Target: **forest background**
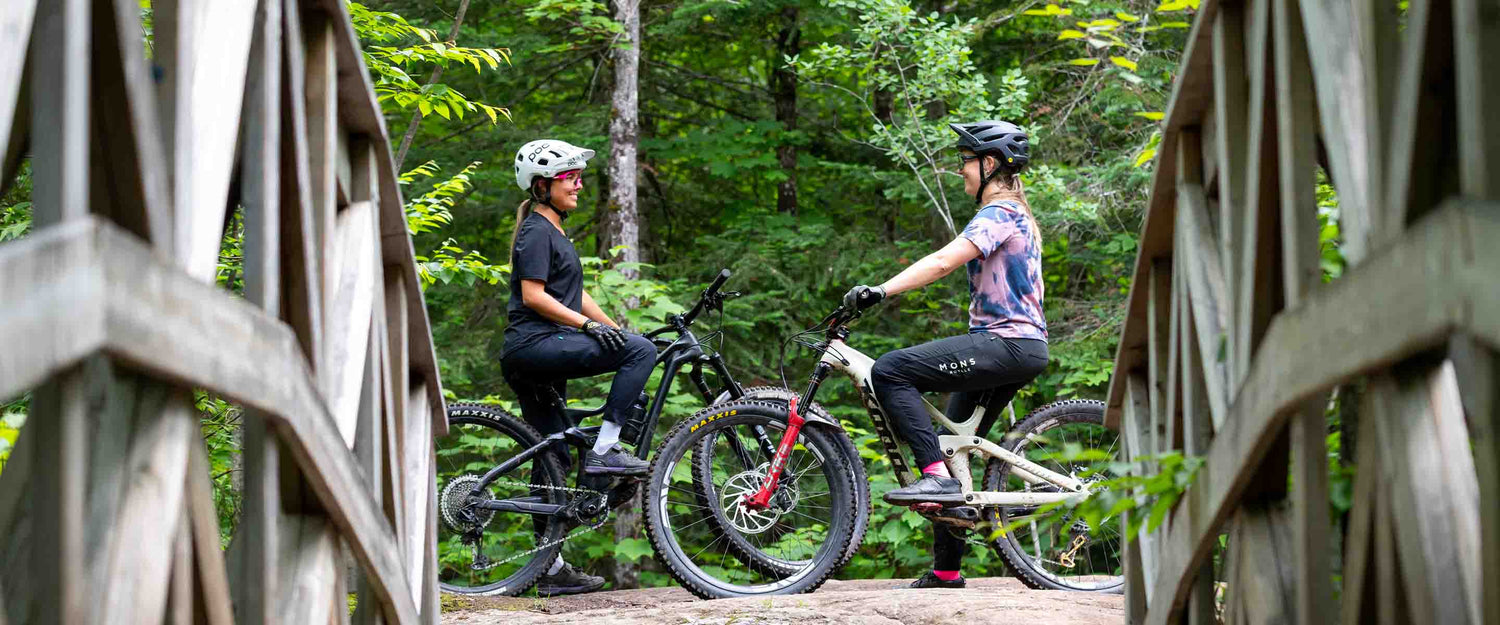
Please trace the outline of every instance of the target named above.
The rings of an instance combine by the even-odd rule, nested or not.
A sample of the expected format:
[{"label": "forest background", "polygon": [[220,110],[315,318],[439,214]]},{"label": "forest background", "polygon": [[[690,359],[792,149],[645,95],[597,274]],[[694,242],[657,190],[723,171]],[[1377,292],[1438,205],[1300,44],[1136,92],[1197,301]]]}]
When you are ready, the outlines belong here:
[{"label": "forest background", "polygon": [[[878,283],[952,238],[974,212],[973,198],[964,196],[948,122],[998,118],[1020,123],[1030,133],[1034,166],[1022,177],[1042,231],[1051,365],[1015,402],[1016,415],[1059,397],[1102,397],[1110,374],[1158,130],[1196,0],[990,0],[376,0],[351,6],[397,150],[447,399],[489,401],[515,408],[498,366],[508,295],[508,245],[521,199],[510,162],[521,143],[550,137],[594,149],[578,210],[564,225],[588,265],[590,291],[614,317],[644,332],[691,300],[722,267],[735,272],[727,288],[746,293],[694,329],[722,332],[722,350],[740,383],[782,385],[777,369],[783,339],[817,322],[852,285]],[[870,355],[966,331],[968,292],[962,271],[920,291],[902,295],[859,322],[852,343]],[[927,521],[914,513],[876,503],[866,544],[841,577],[913,577],[929,566]],[[567,543],[568,560],[613,579],[615,587],[666,584],[633,515],[624,515],[608,528]],[[203,396],[200,402],[226,536],[237,512],[238,410]],[[895,484],[850,384],[827,384],[820,399],[856,436],[877,496]],[[29,174],[26,167],[0,202],[0,242],[25,236],[30,222]],[[25,418],[25,397],[0,409],[0,466]],[[238,288],[238,226],[230,220],[219,282]],[[663,430],[704,404],[680,385],[663,420]],[[975,549],[965,567],[970,576],[1003,574],[1003,564],[987,549]],[[816,357],[793,346],[787,353],[787,379],[797,386]],[[570,384],[571,396],[592,404],[608,387],[607,376]],[[149,45],[150,3],[142,0]]]}]

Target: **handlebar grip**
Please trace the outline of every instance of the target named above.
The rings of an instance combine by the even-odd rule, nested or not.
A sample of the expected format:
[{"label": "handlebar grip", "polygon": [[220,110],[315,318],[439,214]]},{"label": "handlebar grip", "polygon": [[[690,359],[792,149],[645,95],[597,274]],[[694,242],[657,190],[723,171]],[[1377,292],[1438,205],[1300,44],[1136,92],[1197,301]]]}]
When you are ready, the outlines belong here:
[{"label": "handlebar grip", "polygon": [[704,293],[709,294],[716,294],[720,288],[724,285],[732,274],[732,272],[728,268],[722,269],[722,270]]},{"label": "handlebar grip", "polygon": [[690,325],[702,311],[708,301],[716,296],[718,290],[725,284],[732,273],[729,269],[724,268],[710,285],[703,293],[699,300],[690,311],[683,316],[683,324]]}]

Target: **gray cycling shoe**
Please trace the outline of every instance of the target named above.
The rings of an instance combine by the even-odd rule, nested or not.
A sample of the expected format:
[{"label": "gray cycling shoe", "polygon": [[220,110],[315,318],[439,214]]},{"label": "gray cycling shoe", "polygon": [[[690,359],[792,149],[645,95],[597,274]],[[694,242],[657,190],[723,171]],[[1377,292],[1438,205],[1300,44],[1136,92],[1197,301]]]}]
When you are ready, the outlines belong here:
[{"label": "gray cycling shoe", "polygon": [[589,575],[575,569],[570,565],[565,563],[556,575],[544,575],[538,580],[536,591],[538,595],[545,596],[576,594],[591,592],[598,590],[604,586],[605,581],[604,577]]},{"label": "gray cycling shoe", "polygon": [[958,479],[924,474],[918,481],[905,487],[887,492],[882,498],[888,503],[902,506],[922,503],[934,503],[954,505],[964,503],[962,487]]},{"label": "gray cycling shoe", "polygon": [[604,475],[641,476],[646,474],[649,469],[649,463],[626,452],[617,445],[604,454],[597,454],[593,450],[589,450],[586,455],[584,471],[586,475]]}]

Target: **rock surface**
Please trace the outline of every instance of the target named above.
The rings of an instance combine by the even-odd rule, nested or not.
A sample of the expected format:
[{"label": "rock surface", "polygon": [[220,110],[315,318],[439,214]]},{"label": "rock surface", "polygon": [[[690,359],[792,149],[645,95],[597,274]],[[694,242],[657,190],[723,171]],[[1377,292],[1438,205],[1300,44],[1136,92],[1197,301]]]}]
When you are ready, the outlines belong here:
[{"label": "rock surface", "polygon": [[792,625],[855,624],[880,625],[910,624],[931,625],[993,623],[1022,624],[1117,625],[1124,622],[1123,596],[1029,590],[1015,580],[1003,578],[972,579],[963,590],[914,590],[899,588],[906,582],[898,580],[830,581],[814,594],[710,601],[697,600],[680,587],[593,593],[586,595],[550,598],[444,598],[443,622],[452,625],[527,625],[535,623],[587,623],[591,625],[635,624],[658,625],[704,624],[709,625]]}]

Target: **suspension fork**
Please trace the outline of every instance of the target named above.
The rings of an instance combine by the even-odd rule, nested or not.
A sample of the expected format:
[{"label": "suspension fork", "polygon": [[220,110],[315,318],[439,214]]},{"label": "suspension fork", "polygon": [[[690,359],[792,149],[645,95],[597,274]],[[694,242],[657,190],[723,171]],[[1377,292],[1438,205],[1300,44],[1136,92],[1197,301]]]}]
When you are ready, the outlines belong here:
[{"label": "suspension fork", "polygon": [[796,397],[791,398],[789,405],[790,410],[786,429],[772,458],[768,472],[760,488],[755,492],[746,496],[743,501],[744,507],[753,510],[763,510],[769,507],[769,502],[778,485],[779,479],[805,420],[799,413],[799,403],[810,404],[831,368],[829,364],[820,361],[815,367],[808,387],[801,397],[801,401]]}]

